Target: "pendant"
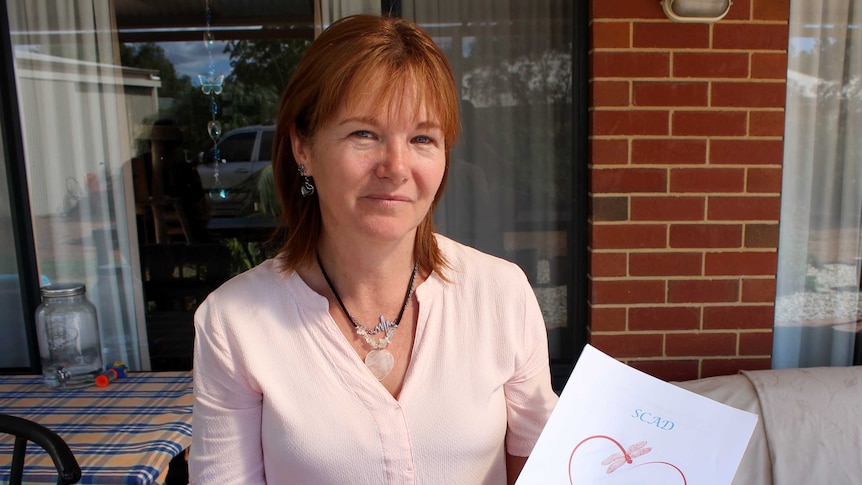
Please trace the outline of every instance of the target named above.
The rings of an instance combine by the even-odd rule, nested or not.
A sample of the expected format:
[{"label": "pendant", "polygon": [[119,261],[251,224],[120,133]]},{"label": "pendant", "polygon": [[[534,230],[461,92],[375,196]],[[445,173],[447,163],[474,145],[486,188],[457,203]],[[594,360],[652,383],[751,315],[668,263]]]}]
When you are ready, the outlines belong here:
[{"label": "pendant", "polygon": [[372,373],[379,381],[384,379],[392,370],[394,366],[395,360],[391,352],[385,349],[381,349],[379,350],[371,350],[366,356],[364,360],[365,364]]}]

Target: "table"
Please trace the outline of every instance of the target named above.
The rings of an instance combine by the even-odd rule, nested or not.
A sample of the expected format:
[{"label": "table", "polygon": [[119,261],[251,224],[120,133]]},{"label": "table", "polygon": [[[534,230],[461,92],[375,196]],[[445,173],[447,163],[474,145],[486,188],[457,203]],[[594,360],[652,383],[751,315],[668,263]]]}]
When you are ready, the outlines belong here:
[{"label": "table", "polygon": [[[192,385],[191,372],[134,372],[104,388],[90,387],[81,389],[57,390],[44,387],[41,376],[0,376],[0,412],[33,420],[51,429],[65,439],[82,469],[81,484],[148,484],[159,483],[171,460],[191,445]],[[37,445],[28,444],[24,478],[25,483],[56,483],[56,471],[50,459]],[[13,439],[0,438],[0,483],[8,483]]]}]

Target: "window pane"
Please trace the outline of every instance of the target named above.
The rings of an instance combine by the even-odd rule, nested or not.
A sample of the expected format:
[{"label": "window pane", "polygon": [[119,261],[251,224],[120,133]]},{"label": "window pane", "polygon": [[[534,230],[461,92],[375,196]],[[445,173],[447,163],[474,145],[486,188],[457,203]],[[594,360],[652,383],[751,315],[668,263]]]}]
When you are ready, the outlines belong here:
[{"label": "window pane", "polygon": [[274,130],[266,130],[268,131],[263,131],[260,143],[260,148],[259,161],[263,163],[271,163],[272,159],[272,153],[274,134]]},{"label": "window pane", "polygon": [[0,135],[0,315],[0,337],[0,369],[14,367],[26,367],[30,365],[25,327],[26,323],[22,301],[21,291],[18,277],[19,271],[16,247],[13,237],[12,217],[10,203],[10,194],[7,175],[4,145],[5,141]]},{"label": "window pane", "polygon": [[573,352],[572,322],[567,307],[568,292],[572,290],[572,278],[583,276],[570,274],[568,259],[573,223],[571,211],[574,164],[572,138],[573,109],[572,88],[573,9],[569,1],[545,0],[531,2],[441,0],[433,2],[404,2],[403,15],[420,23],[445,51],[453,67],[461,98],[462,134],[453,151],[446,191],[435,215],[438,230],[456,240],[518,263],[525,271],[537,295],[547,325],[552,359],[571,359]]},{"label": "window pane", "polygon": [[[150,72],[158,81],[157,100],[137,126],[134,156],[137,166],[135,207],[148,347],[154,370],[188,369],[191,365],[194,311],[207,294],[230,277],[256,265],[270,255],[263,247],[276,223],[277,207],[270,167],[274,124],[280,95],[313,34],[310,3],[282,2],[212,3],[212,26],[206,26],[205,3],[181,1],[174,6],[186,12],[185,28],[195,34],[163,27],[164,22],[174,22],[172,10],[147,9],[144,19],[135,15],[133,2],[117,4],[121,61],[127,70]],[[200,42],[208,28],[214,42]]]},{"label": "window pane", "polygon": [[775,314],[773,364],[775,368],[862,364],[862,325],[860,321],[860,264],[862,256],[862,140],[856,127],[862,128],[862,98],[859,93],[862,76],[862,9],[847,3],[810,0],[805,2],[791,2],[786,116]]},{"label": "window pane", "polygon": [[252,153],[257,134],[255,131],[248,133],[241,133],[226,137],[219,145],[221,155],[226,163],[246,162],[252,160]]},{"label": "window pane", "polygon": [[147,72],[120,72],[113,58],[115,43],[110,4],[105,2],[69,2],[52,0],[16,1],[8,2],[18,100],[23,134],[25,161],[39,272],[55,283],[81,282],[86,285],[88,297],[98,308],[103,357],[105,361],[123,360],[135,371],[147,366],[139,344],[133,278],[136,256],[129,240],[124,168],[129,158],[130,123],[134,121],[133,100],[125,96],[124,89],[153,87],[152,79]]}]

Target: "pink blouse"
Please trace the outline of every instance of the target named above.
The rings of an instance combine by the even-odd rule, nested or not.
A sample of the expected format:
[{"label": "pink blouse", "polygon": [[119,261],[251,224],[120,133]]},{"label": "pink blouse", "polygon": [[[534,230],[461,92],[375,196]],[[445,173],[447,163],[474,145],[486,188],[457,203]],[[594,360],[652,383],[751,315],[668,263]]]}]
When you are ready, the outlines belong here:
[{"label": "pink blouse", "polygon": [[515,265],[438,236],[439,245],[453,268],[446,273],[450,284],[433,274],[416,289],[419,311],[413,354],[397,401],[372,375],[332,320],[327,299],[309,288],[295,273],[283,276],[272,259],[230,280],[210,295],[195,314],[195,328],[193,442],[189,453],[191,483],[218,484],[496,484],[505,483],[505,452],[527,457],[558,398],[551,388],[546,333],[537,300],[523,272]]}]

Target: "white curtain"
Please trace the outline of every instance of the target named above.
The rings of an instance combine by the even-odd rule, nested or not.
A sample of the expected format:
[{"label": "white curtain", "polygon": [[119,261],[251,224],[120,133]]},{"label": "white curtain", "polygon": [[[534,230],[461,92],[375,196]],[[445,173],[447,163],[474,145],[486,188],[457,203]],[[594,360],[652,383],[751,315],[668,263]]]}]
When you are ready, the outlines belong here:
[{"label": "white curtain", "polygon": [[316,0],[315,5],[315,37],[334,21],[347,16],[358,14],[381,14],[381,4],[380,0]]},{"label": "white curtain", "polygon": [[522,2],[506,0],[488,0],[465,2],[446,0],[427,2],[406,0],[403,4],[403,15],[416,21],[425,28],[445,50],[453,67],[461,98],[462,134],[453,154],[450,175],[443,201],[437,212],[437,224],[442,232],[485,251],[513,259],[524,244],[513,241],[515,232],[555,231],[566,217],[564,201],[570,196],[572,154],[570,148],[571,103],[571,11],[566,12],[562,2],[550,1]]},{"label": "white curtain", "polygon": [[138,323],[142,304],[140,288],[133,288],[141,279],[132,275],[138,255],[129,243],[134,228],[127,225],[129,217],[123,170],[129,157],[129,129],[125,106],[123,76],[116,58],[117,42],[111,2],[100,0],[8,0],[10,27],[15,53],[15,71],[25,149],[25,157],[39,268],[44,278],[56,283],[84,282],[88,298],[97,306],[103,358],[107,364],[120,359],[134,370],[147,369],[146,339],[138,335],[144,330]]},{"label": "white curtain", "polygon": [[566,255],[568,251],[574,163],[572,145],[572,7],[569,2],[557,0],[518,1],[514,0],[433,1],[403,0],[402,16],[420,24],[445,52],[453,68],[461,102],[462,133],[451,157],[450,173],[443,198],[434,216],[438,231],[468,245],[515,262],[525,270],[540,303],[549,332],[551,359],[570,356],[567,308],[567,295],[573,275],[567,273]]},{"label": "white curtain", "polygon": [[861,244],[860,219],[862,215],[862,108],[862,6],[853,0],[808,0],[791,2],[785,141],[773,356],[773,368],[861,364],[859,311]]}]

